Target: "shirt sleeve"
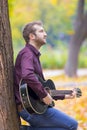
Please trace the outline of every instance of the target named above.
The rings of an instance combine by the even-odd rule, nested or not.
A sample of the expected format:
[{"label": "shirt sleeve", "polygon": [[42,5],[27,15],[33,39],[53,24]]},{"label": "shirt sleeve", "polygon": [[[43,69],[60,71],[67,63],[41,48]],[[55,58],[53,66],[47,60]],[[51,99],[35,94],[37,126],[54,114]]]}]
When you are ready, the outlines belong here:
[{"label": "shirt sleeve", "polygon": [[27,84],[36,94],[39,98],[43,98],[47,96],[47,92],[42,85],[38,79],[34,71],[33,59],[33,55],[30,53],[25,52],[22,56],[21,61],[21,72],[22,76],[21,74],[22,79],[24,79]]}]

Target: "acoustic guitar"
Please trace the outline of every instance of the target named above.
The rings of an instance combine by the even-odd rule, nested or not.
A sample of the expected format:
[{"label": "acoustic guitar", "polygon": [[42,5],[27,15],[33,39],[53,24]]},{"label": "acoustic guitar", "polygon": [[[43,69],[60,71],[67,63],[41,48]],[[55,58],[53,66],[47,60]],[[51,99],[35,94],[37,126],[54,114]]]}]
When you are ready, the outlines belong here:
[{"label": "acoustic guitar", "polygon": [[[22,104],[24,108],[25,109],[30,113],[32,114],[33,113],[43,114],[47,109],[49,107],[53,107],[55,105],[53,101],[52,104],[49,105],[49,106],[44,103],[35,93],[27,84],[28,83],[23,83],[22,80],[19,86],[19,90],[22,103]],[[60,99],[59,97],[61,96],[59,95],[72,94],[73,91],[71,90],[56,90],[54,82],[50,79],[44,81],[43,79],[38,76],[39,81],[41,82],[43,86],[50,94],[54,100],[56,100]],[[80,89],[78,88],[76,88],[76,97],[78,97],[82,96],[82,93]]]}]

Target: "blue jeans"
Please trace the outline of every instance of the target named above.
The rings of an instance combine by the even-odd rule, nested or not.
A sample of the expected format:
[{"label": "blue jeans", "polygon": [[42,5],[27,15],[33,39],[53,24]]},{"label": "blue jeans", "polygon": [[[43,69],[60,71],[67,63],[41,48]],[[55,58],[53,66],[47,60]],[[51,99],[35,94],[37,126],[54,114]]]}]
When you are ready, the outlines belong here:
[{"label": "blue jeans", "polygon": [[[77,121],[72,118],[64,113],[54,108],[48,108],[44,114],[32,114],[32,115],[27,112],[26,110],[22,110],[19,114],[25,121],[29,122],[31,126],[37,128],[35,127],[39,128],[43,129],[42,128],[45,130],[48,129],[46,130],[50,129],[49,130],[53,129],[51,130],[77,130],[78,125]],[[38,129],[39,130],[40,130],[40,129]]]}]

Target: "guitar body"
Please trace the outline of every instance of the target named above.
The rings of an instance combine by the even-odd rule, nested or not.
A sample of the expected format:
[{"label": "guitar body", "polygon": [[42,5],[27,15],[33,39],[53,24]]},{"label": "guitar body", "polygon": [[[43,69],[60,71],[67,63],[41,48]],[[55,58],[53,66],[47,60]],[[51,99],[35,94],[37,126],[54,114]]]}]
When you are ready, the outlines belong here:
[{"label": "guitar body", "polygon": [[[19,87],[19,90],[22,103],[22,104],[25,110],[26,109],[29,113],[33,114],[32,113],[42,114],[47,110],[48,106],[49,105],[47,105],[38,98],[38,97],[32,89],[28,86],[27,85],[25,82],[23,85],[22,83]],[[44,81],[41,82],[46,89],[46,87],[52,90],[53,89],[55,89],[55,86],[52,80],[48,79],[50,80]],[[54,103],[50,105],[50,107],[54,106]]]}]

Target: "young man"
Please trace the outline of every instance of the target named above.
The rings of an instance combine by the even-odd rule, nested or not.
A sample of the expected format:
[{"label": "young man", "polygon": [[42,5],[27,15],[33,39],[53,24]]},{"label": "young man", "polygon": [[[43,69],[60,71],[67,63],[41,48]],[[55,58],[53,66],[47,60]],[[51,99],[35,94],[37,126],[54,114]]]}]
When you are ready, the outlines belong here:
[{"label": "young man", "polygon": [[[57,110],[53,107],[48,107],[46,111],[42,114],[36,114],[38,113],[31,114],[26,111],[22,106],[22,105],[19,93],[19,84],[21,79],[23,79],[27,84],[36,94],[43,102],[49,106],[49,104],[51,104],[53,100],[49,93],[45,90],[43,86],[36,76],[37,73],[44,81],[44,78],[40,62],[39,58],[40,54],[39,50],[42,45],[46,44],[46,39],[47,35],[45,31],[41,22],[40,21],[36,21],[34,22],[29,23],[24,27],[23,32],[23,36],[25,40],[26,44],[24,48],[20,51],[17,57],[15,65],[15,80],[14,78],[15,84],[15,96],[18,112],[21,117],[25,120],[30,123],[31,126],[36,127],[49,127],[53,129],[51,130],[54,130],[54,128],[61,128],[61,130],[77,130],[78,122],[64,113],[58,110]],[[73,93],[70,95],[60,96],[61,99],[70,99],[74,98],[76,94],[74,90],[73,89]]]}]

